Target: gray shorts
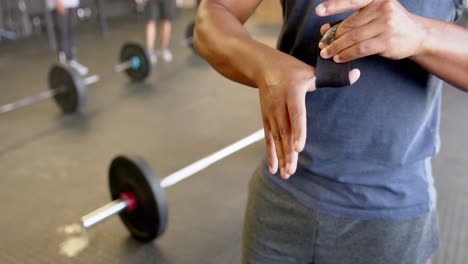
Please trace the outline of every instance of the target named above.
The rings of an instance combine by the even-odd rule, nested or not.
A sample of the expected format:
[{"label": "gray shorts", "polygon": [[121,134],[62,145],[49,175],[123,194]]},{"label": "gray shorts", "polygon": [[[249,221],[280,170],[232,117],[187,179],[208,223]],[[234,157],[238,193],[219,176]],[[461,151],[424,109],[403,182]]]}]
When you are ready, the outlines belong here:
[{"label": "gray shorts", "polygon": [[328,264],[421,264],[429,263],[439,245],[437,215],[435,211],[414,219],[399,221],[375,220],[358,220],[346,218],[338,218],[316,212],[300,204],[288,194],[269,181],[263,174],[262,169],[256,169],[249,186],[249,197],[246,211],[243,234],[242,263],[291,264],[289,263]]},{"label": "gray shorts", "polygon": [[176,13],[174,2],[173,0],[148,0],[148,3],[146,4],[145,11],[145,16],[148,22],[149,21],[158,21],[167,20],[171,21],[174,20],[175,16],[175,11]]}]

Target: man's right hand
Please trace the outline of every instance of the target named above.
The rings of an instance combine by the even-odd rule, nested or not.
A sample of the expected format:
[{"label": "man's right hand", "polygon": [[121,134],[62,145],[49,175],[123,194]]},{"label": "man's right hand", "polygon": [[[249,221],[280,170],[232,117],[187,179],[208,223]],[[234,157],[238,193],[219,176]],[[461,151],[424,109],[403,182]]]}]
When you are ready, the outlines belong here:
[{"label": "man's right hand", "polygon": [[[296,172],[299,153],[304,149],[307,133],[307,123],[305,97],[307,92],[311,92],[316,90],[316,73],[315,68],[291,56],[279,51],[272,51],[266,58],[262,67],[264,72],[257,82],[259,93],[262,116],[264,127],[270,173],[275,174],[279,167],[282,179],[287,179]],[[351,84],[355,83],[360,77],[360,73],[358,69],[354,69],[349,72],[349,78]]]},{"label": "man's right hand", "polygon": [[[282,178],[286,179],[295,173],[299,154],[304,148],[307,136],[305,97],[306,93],[316,89],[315,80],[315,68],[289,55],[254,40],[243,26],[262,0],[203,0],[199,6],[194,38],[194,46],[198,53],[202,57],[220,73],[224,76],[234,81],[253,87],[259,88],[259,93],[269,164],[270,173],[275,173],[280,169]],[[359,78],[359,70],[352,70],[349,75],[351,84]]]},{"label": "man's right hand", "polygon": [[275,57],[270,57],[271,63],[267,62],[264,67],[262,81],[258,84],[262,118],[264,127],[270,173],[275,174],[279,167],[282,178],[286,179],[295,173],[297,166],[298,154],[303,150],[306,139],[306,117],[305,96],[307,92],[315,91],[315,68],[312,67],[286,54],[279,52],[275,52]]}]

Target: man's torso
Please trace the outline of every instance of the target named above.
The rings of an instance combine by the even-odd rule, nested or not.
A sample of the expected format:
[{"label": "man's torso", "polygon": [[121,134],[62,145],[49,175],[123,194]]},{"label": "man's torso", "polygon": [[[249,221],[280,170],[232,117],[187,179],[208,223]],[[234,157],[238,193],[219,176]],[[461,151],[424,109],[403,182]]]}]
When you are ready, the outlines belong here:
[{"label": "man's torso", "polygon": [[[306,95],[307,117],[307,140],[305,149],[300,155],[297,173],[284,183],[277,175],[269,178],[290,193],[304,204],[317,210],[339,216],[371,219],[376,218],[406,218],[423,214],[430,210],[435,199],[429,160],[438,151],[439,145],[438,135],[441,89],[441,81],[426,72],[417,64],[407,59],[394,61],[377,56],[372,56],[351,62],[353,66],[361,70],[360,80],[352,86],[341,88],[322,88]],[[323,1],[299,0],[295,1],[283,0],[284,24],[277,48],[315,67],[319,51],[318,42],[321,37],[319,29],[323,24],[344,19],[352,13],[330,17],[320,18],[315,15],[315,7]],[[406,0],[400,2],[409,12],[434,19],[452,21],[456,12],[454,1],[450,0]]]}]

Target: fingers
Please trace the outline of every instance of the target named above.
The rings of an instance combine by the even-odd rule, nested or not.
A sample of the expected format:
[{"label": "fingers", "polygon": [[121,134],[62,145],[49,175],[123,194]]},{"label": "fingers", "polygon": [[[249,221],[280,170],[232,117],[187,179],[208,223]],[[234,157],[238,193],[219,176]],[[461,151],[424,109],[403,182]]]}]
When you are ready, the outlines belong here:
[{"label": "fingers", "polygon": [[295,152],[293,144],[293,138],[291,129],[291,125],[289,117],[288,110],[285,104],[283,109],[278,108],[276,115],[275,114],[281,143],[279,144],[283,147],[279,148],[278,147],[275,149],[282,149],[282,155],[280,155],[280,170],[282,178],[286,179],[290,177],[291,173],[290,172],[291,165],[291,161]]},{"label": "fingers", "polygon": [[320,55],[323,59],[328,59],[340,53],[344,50],[349,48],[361,42],[377,37],[381,32],[379,28],[372,24],[369,24],[353,29],[349,31],[340,37],[335,39],[331,44],[321,50]]},{"label": "fingers", "polygon": [[[295,169],[292,171],[293,167],[295,167],[295,164],[293,164],[294,157],[298,155],[294,148],[293,143],[293,137],[291,133],[291,129],[289,124],[284,123],[284,124],[279,123],[280,129],[280,134],[282,141],[283,145],[284,159],[284,165],[281,174],[282,178],[287,179],[294,173]],[[288,128],[281,127],[284,126],[288,126]],[[289,119],[284,120],[289,122]]]},{"label": "fingers", "polygon": [[278,124],[277,124],[276,120],[272,119],[274,120],[270,120],[270,125],[272,133],[271,132],[272,135],[275,147],[276,154],[278,159],[278,164],[280,171],[282,177],[285,177],[285,173],[284,169],[286,164],[285,159],[284,148],[282,140],[280,133],[280,129]]},{"label": "fingers", "polygon": [[329,23],[322,25],[321,29],[320,27],[320,32],[322,36],[331,28],[331,24]]},{"label": "fingers", "polygon": [[[287,159],[288,164],[286,168],[286,176],[288,177],[296,172],[299,153],[303,151],[306,143],[307,131],[307,115],[306,106],[305,102],[306,92],[316,90],[315,82],[316,78],[312,78],[307,82],[303,83],[304,87],[299,87],[291,92],[290,96],[287,99],[287,107],[288,117],[290,121],[291,131],[290,135],[292,135],[291,141],[289,141],[290,146],[288,160]],[[315,68],[314,70],[314,76],[315,74]]]},{"label": "fingers", "polygon": [[278,168],[278,159],[276,153],[274,140],[272,134],[270,127],[269,122],[264,120],[264,131],[266,144],[267,154],[269,166],[269,171],[271,174],[275,174],[277,172]]},{"label": "fingers", "polygon": [[[315,68],[307,65],[303,63],[292,60],[291,67],[286,67],[283,69],[284,75],[273,75],[280,80],[278,85],[259,86],[259,93],[260,103],[265,132],[265,138],[269,163],[269,173],[276,174],[279,168],[282,179],[287,179],[296,172],[299,153],[303,150],[306,140],[306,113],[305,96],[307,92],[316,90]],[[295,71],[288,72],[292,67]]]},{"label": "fingers", "polygon": [[[329,23],[322,25],[320,29],[320,33],[323,37],[331,27],[331,24]],[[326,47],[327,45],[322,41],[320,41],[319,44],[319,48],[322,49]]]},{"label": "fingers", "polygon": [[342,51],[338,55],[333,56],[333,60],[338,63],[343,63],[361,58],[382,53],[385,49],[385,44],[378,38],[373,38],[368,40],[360,42]]},{"label": "fingers", "polygon": [[302,152],[305,146],[307,129],[306,122],[306,109],[305,104],[306,103],[302,102],[296,105],[290,106],[290,112],[291,124],[293,139],[293,143],[294,151],[298,152]]},{"label": "fingers", "polygon": [[[284,129],[284,124],[280,125],[276,125],[276,121],[272,121],[272,124],[266,125],[264,126],[264,130],[266,143],[267,153],[269,165],[269,172],[272,174],[276,174],[279,167],[281,176],[284,179],[288,179],[291,175],[295,173],[297,167],[298,153],[294,150],[293,146],[292,137],[290,133]],[[274,129],[270,128],[274,127]]]},{"label": "fingers", "polygon": [[298,158],[299,153],[294,151],[292,155],[291,156],[290,164],[288,174],[287,172],[287,177],[284,179],[287,179],[296,172],[297,168]]},{"label": "fingers", "polygon": [[373,2],[373,0],[354,0],[350,1],[336,0],[328,0],[317,6],[316,10],[316,14],[319,16],[328,16],[337,14],[349,11],[358,10],[365,7],[366,6]]},{"label": "fingers", "polygon": [[[307,129],[306,120],[305,92],[308,89],[302,89],[300,90],[296,90],[294,94],[288,98],[287,104],[290,122],[292,131],[293,139],[293,144],[295,152],[299,152],[303,151],[305,145]],[[315,79],[310,82],[315,88]]]},{"label": "fingers", "polygon": [[335,38],[336,39],[340,38],[342,35],[354,29],[365,25],[368,24],[376,18],[377,14],[374,9],[370,7],[366,7],[354,13],[339,24],[339,26],[336,31]]},{"label": "fingers", "polygon": [[[335,32],[333,40],[336,40],[340,38],[347,33],[351,34],[346,37],[350,37],[352,40],[355,36],[356,32],[350,33],[350,32],[369,23],[374,20],[377,12],[373,12],[372,8],[367,7],[356,12],[341,22],[339,23],[338,27]],[[324,35],[330,30],[331,26],[329,23],[323,25],[320,29],[321,34]],[[319,43],[319,48],[324,49],[328,43],[324,43],[322,39]]]},{"label": "fingers", "polygon": [[[285,104],[277,104],[275,109],[269,116],[264,118],[265,136],[267,148],[267,152],[269,163],[269,169],[270,173],[275,174],[279,168],[282,179],[287,179],[296,172],[297,167],[298,155],[304,148],[306,137],[306,117],[305,94],[308,87],[300,87],[303,89],[297,89],[297,92],[291,92]],[[309,84],[314,87],[315,79],[312,79]],[[280,107],[282,105],[285,107]]]}]

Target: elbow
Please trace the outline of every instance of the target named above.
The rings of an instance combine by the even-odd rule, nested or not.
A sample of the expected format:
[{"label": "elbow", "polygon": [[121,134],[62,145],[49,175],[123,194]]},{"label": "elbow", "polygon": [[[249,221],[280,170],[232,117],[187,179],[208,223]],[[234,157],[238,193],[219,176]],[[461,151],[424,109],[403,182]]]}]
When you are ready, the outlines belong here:
[{"label": "elbow", "polygon": [[216,69],[218,62],[212,51],[208,48],[211,47],[210,40],[209,31],[206,27],[206,23],[204,23],[204,20],[199,14],[196,19],[194,32],[193,37],[193,47],[197,54],[212,66]]},{"label": "elbow", "polygon": [[206,39],[207,39],[206,34],[207,34],[202,16],[198,15],[196,19],[194,32],[193,39],[193,44],[194,48],[198,55],[205,59],[207,59],[208,53],[208,45]]}]

